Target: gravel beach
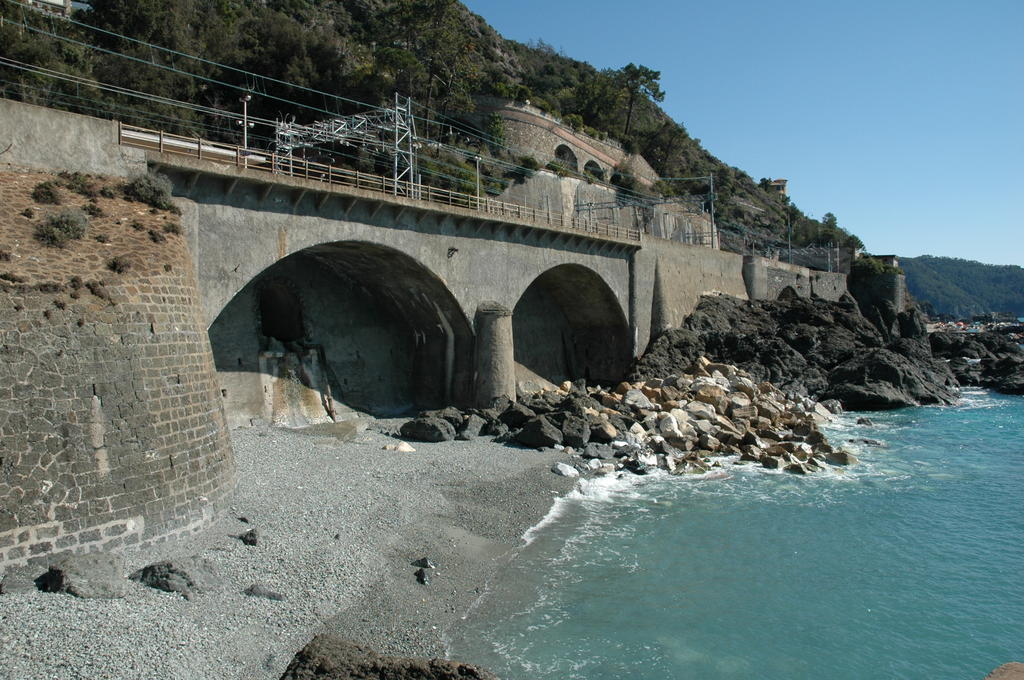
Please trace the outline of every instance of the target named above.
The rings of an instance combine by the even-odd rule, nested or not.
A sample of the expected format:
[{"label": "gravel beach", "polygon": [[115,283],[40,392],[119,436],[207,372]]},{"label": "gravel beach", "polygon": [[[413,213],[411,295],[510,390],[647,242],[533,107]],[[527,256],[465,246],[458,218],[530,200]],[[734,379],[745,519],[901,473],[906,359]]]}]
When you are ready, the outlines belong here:
[{"label": "gravel beach", "polygon": [[[489,580],[513,557],[525,531],[544,517],[556,496],[572,489],[573,481],[551,473],[549,467],[564,454],[506,447],[487,440],[415,443],[416,453],[387,452],[383,447],[398,441],[387,434],[401,421],[372,421],[370,430],[353,433],[345,425],[300,431],[265,428],[236,429],[231,435],[238,469],[238,485],[229,507],[209,530],[185,542],[125,552],[129,572],[158,560],[198,556],[218,577],[214,587],[190,600],[131,582],[125,599],[85,600],[64,594],[35,593],[0,595],[0,679],[131,678],[177,679],[278,678],[295,652],[319,632],[332,632],[391,654],[444,657],[446,633],[472,605]],[[418,584],[412,562],[425,556],[436,564],[426,585]],[[283,602],[248,596],[242,592],[256,582],[285,596]],[[259,533],[258,545],[246,546],[236,537],[254,527]]]}]

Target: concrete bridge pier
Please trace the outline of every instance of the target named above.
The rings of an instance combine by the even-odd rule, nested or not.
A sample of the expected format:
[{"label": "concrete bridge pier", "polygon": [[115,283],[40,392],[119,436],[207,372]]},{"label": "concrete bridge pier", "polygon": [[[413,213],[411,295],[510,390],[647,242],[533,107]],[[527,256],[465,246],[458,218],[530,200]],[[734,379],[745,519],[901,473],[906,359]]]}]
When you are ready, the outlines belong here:
[{"label": "concrete bridge pier", "polygon": [[488,407],[493,399],[500,397],[506,397],[514,401],[516,397],[516,379],[513,338],[512,311],[496,302],[482,302],[477,309],[474,322],[476,335],[475,358],[476,376],[474,386],[474,402],[479,407]]}]

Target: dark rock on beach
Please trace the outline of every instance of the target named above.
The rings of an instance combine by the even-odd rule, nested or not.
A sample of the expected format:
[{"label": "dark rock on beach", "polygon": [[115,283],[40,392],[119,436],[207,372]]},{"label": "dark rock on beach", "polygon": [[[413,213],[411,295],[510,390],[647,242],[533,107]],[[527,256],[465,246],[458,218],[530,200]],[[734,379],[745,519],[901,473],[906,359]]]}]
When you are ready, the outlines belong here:
[{"label": "dark rock on beach", "polygon": [[276,601],[284,601],[286,596],[269,588],[268,586],[258,583],[254,583],[243,591],[244,594],[253,597],[261,598]]},{"label": "dark rock on beach", "polygon": [[471,414],[466,416],[461,426],[457,428],[457,439],[462,440],[471,440],[480,436],[487,423],[484,418],[476,414]]},{"label": "dark rock on beach", "polygon": [[197,594],[211,590],[219,584],[219,580],[214,574],[212,568],[202,560],[189,559],[176,561],[164,561],[149,565],[131,574],[129,578],[151,588],[182,595],[185,599],[190,600]]},{"label": "dark rock on beach", "polygon": [[244,544],[248,546],[256,546],[259,542],[259,534],[258,529],[254,528],[238,536],[239,540]]},{"label": "dark rock on beach", "polygon": [[319,635],[297,653],[280,680],[497,680],[497,676],[483,669],[456,661],[383,656],[366,647],[329,635]]},{"label": "dark rock on beach", "polygon": [[549,447],[562,443],[562,432],[548,420],[547,416],[535,416],[525,422],[516,437],[517,441],[523,445],[532,448],[540,448]]},{"label": "dark rock on beach", "polygon": [[125,567],[123,557],[109,553],[100,552],[83,555],[71,555],[60,559],[49,567],[48,571],[37,580],[38,589],[48,592],[63,592],[82,598],[114,599],[124,597],[128,584],[125,578]]},{"label": "dark rock on beach", "polygon": [[441,442],[455,440],[456,432],[452,424],[444,418],[427,415],[423,415],[403,424],[400,429],[400,433],[403,438],[408,440],[428,442]]}]

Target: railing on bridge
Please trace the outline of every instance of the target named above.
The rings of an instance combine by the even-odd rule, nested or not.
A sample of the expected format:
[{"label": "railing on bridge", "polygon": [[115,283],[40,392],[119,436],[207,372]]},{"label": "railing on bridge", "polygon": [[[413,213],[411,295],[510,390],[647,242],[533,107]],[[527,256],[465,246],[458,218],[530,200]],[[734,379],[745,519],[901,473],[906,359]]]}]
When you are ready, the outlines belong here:
[{"label": "railing on bridge", "polygon": [[490,198],[477,196],[361,172],[259,150],[254,150],[192,137],[183,136],[118,123],[119,144],[167,153],[179,154],[274,174],[300,178],[425,201],[432,203],[469,209],[489,215],[528,222],[551,228],[581,232],[589,235],[636,241],[640,241],[640,231],[604,221],[504,202]]}]

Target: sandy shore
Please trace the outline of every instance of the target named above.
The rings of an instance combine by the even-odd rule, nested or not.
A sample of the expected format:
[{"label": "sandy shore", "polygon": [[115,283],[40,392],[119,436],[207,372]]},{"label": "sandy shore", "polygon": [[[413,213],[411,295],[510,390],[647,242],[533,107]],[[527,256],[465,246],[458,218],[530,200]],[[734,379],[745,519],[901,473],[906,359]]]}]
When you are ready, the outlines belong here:
[{"label": "sandy shore", "polygon": [[[523,532],[546,515],[554,497],[571,489],[573,482],[548,471],[561,454],[510,448],[485,441],[415,444],[416,453],[384,452],[383,445],[397,441],[379,431],[365,431],[350,440],[330,434],[243,428],[232,433],[240,480],[230,507],[211,529],[185,543],[126,553],[129,570],[160,559],[193,556],[205,560],[221,582],[191,601],[132,583],[126,599],[84,600],[61,594],[32,593],[0,596],[0,678],[213,678],[278,678],[295,651],[324,629],[391,653],[443,657],[446,632],[462,617],[494,574],[513,557]],[[411,561],[426,556],[438,565],[427,586],[417,583]],[[241,591],[258,582],[288,598],[281,602],[247,596]],[[258,546],[244,546],[235,536],[255,526],[260,533]],[[386,430],[395,423],[379,422],[373,425]]]}]

